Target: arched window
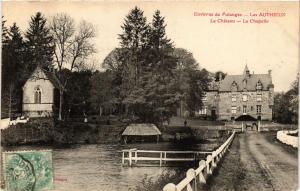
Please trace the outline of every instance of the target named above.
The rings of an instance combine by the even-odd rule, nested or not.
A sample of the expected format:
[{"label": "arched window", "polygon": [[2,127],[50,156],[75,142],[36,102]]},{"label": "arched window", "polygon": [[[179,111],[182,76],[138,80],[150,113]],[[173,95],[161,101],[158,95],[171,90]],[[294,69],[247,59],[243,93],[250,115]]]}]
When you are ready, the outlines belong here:
[{"label": "arched window", "polygon": [[37,103],[41,103],[41,91],[39,87],[37,87],[36,89],[35,87],[34,98],[34,102]]}]

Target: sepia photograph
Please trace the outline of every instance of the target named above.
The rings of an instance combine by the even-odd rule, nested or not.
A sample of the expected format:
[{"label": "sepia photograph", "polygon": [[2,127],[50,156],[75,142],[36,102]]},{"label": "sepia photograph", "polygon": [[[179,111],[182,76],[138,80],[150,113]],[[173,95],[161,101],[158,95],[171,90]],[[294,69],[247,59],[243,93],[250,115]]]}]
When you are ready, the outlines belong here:
[{"label": "sepia photograph", "polygon": [[299,1],[173,1],[168,0],[142,1],[105,1],[101,0],[53,1],[7,0],[2,2],[1,81],[1,102],[0,191],[295,191],[299,189],[298,178],[299,61]]}]

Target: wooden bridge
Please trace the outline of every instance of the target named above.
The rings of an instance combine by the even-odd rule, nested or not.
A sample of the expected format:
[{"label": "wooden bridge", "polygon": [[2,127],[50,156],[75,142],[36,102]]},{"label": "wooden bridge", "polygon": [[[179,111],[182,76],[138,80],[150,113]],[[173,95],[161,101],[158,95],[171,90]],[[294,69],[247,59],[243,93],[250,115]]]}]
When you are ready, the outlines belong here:
[{"label": "wooden bridge", "polygon": [[139,150],[135,148],[133,149],[126,149],[121,151],[122,153],[122,164],[123,166],[127,160],[129,166],[132,166],[134,162],[135,164],[139,161],[154,161],[159,162],[159,166],[161,166],[167,162],[172,162],[170,161],[177,162],[184,162],[200,160],[203,156],[211,154],[213,152],[203,151],[167,151],[147,150]]}]

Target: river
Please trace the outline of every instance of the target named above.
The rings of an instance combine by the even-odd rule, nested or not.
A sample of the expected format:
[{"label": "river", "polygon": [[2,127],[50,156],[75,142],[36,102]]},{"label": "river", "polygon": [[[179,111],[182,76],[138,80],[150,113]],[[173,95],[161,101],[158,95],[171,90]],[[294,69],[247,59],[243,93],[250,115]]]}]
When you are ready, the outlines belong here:
[{"label": "river", "polygon": [[[55,190],[64,191],[121,191],[136,190],[137,188],[142,186],[142,182],[146,177],[151,178],[155,181],[161,175],[166,172],[173,173],[178,173],[178,167],[161,167],[155,166],[149,167],[143,166],[135,167],[121,166],[121,155],[120,151],[123,149],[132,148],[158,150],[210,150],[217,146],[214,144],[194,144],[154,143],[144,143],[142,144],[130,144],[126,145],[114,144],[103,144],[81,145],[76,145],[60,148],[48,146],[32,146],[2,147],[2,150],[22,150],[45,149],[53,149],[54,180]],[[180,167],[181,169],[185,170],[189,167]]]}]

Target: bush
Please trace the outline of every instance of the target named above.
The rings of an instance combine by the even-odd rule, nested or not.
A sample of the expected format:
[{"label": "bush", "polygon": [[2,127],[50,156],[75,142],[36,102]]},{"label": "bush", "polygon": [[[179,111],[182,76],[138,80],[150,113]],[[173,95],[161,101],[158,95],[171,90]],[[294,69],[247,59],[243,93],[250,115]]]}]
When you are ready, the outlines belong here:
[{"label": "bush", "polygon": [[137,186],[135,190],[138,191],[152,191],[163,190],[163,187],[167,184],[171,182],[175,183],[179,183],[181,180],[185,178],[185,173],[183,169],[177,169],[173,171],[167,170],[163,171],[162,175],[156,180],[153,180],[153,177],[150,177],[147,175],[146,174],[140,183],[141,184]]}]

